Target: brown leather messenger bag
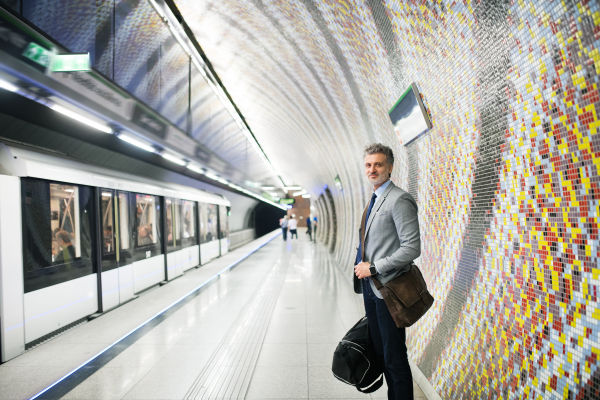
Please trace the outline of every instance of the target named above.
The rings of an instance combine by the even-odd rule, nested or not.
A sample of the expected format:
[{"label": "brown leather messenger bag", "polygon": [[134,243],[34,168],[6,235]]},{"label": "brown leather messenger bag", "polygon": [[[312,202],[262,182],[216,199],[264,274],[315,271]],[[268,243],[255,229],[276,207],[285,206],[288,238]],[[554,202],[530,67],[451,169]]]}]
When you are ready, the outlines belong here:
[{"label": "brown leather messenger bag", "polygon": [[[417,321],[426,313],[433,303],[434,299],[429,292],[427,288],[426,283],[418,267],[413,262],[410,267],[410,270],[402,274],[384,285],[382,285],[376,277],[371,277],[376,287],[380,292],[385,302],[396,325],[399,328],[412,326]],[[361,224],[361,240],[362,258],[364,261],[365,243],[365,236],[364,236],[366,221],[367,206],[363,213]]]}]

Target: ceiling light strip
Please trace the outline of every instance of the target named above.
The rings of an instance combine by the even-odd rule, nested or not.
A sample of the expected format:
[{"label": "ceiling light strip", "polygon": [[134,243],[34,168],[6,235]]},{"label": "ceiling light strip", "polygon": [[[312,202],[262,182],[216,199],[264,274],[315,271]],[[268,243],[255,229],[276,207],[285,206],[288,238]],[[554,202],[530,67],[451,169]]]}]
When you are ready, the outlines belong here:
[{"label": "ceiling light strip", "polygon": [[54,104],[50,106],[51,109],[89,126],[106,133],[112,133],[112,129],[108,126],[97,122],[83,115],[65,107],[59,104]]}]

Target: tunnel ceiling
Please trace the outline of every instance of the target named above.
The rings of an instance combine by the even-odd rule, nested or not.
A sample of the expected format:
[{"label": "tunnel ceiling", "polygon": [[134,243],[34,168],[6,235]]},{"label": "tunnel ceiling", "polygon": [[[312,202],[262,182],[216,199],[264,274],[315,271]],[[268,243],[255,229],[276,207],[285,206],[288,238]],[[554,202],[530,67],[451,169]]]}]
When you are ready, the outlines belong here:
[{"label": "tunnel ceiling", "polygon": [[344,186],[356,188],[364,187],[360,165],[361,150],[369,141],[381,141],[399,150],[387,112],[401,93],[398,57],[394,40],[384,42],[378,30],[388,29],[388,37],[393,37],[391,23],[382,4],[374,4],[373,13],[367,4],[354,4],[350,9],[342,2],[285,1],[237,0],[202,1],[194,0],[175,0],[176,5],[274,166],[288,184],[301,184],[314,194],[321,193],[325,184],[332,186],[335,176],[339,175]]}]

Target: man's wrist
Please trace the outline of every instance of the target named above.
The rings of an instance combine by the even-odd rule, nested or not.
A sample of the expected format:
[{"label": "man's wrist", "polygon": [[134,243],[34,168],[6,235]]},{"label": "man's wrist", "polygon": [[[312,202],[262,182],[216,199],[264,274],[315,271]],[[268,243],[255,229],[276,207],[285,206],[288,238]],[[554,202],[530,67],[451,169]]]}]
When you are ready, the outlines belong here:
[{"label": "man's wrist", "polygon": [[371,264],[369,268],[369,273],[370,271],[371,276],[378,274],[378,272],[374,264]]}]

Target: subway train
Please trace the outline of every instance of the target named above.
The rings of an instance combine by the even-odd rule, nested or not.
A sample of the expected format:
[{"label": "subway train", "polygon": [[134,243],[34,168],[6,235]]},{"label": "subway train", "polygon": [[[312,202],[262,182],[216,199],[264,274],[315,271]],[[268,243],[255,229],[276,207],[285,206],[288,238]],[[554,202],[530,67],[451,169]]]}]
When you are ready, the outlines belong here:
[{"label": "subway train", "polygon": [[204,264],[228,252],[229,242],[229,201],[223,196],[172,183],[162,183],[89,165],[53,155],[0,144],[0,322],[1,362],[7,361],[54,335],[84,321],[91,316],[105,312],[133,299],[141,292],[156,285],[179,277],[187,270]]}]

